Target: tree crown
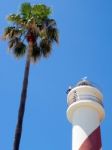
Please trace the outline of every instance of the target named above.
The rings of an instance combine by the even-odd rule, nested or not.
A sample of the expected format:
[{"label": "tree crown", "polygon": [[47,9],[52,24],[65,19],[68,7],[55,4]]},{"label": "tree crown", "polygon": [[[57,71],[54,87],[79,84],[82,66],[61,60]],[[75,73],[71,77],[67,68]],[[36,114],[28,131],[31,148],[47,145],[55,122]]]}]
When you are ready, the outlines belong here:
[{"label": "tree crown", "polygon": [[52,49],[52,45],[55,41],[57,44],[58,40],[58,32],[56,22],[54,19],[50,18],[50,16],[52,13],[51,8],[43,4],[40,4],[32,5],[29,3],[23,3],[20,8],[20,9],[19,13],[16,14],[14,13],[8,16],[8,20],[11,24],[11,25],[5,28],[3,38],[6,40],[8,40],[8,45],[10,50],[11,49],[14,55],[17,57],[23,56],[25,54],[28,47],[28,45],[26,44],[32,43],[32,50],[30,54],[32,60],[35,61],[42,56],[45,57],[47,57],[50,53]]}]

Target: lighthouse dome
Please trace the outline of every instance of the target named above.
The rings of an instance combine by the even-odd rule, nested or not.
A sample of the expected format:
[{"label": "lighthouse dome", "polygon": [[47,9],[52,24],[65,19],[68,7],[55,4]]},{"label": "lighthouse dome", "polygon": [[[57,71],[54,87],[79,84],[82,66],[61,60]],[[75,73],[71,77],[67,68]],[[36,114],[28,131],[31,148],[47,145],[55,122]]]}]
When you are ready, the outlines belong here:
[{"label": "lighthouse dome", "polygon": [[85,79],[83,79],[79,81],[76,85],[77,86],[87,86],[85,85],[90,86],[94,86],[91,82]]}]

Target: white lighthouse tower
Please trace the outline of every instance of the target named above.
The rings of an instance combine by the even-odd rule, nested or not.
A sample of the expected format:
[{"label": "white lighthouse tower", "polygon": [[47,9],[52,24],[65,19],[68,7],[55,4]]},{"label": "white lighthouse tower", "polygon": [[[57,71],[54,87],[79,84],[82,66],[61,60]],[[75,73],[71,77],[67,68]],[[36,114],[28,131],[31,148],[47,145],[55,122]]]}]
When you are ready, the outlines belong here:
[{"label": "white lighthouse tower", "polygon": [[100,124],[103,119],[105,114],[103,105],[102,101],[103,97],[101,92],[93,85],[88,81],[84,79],[85,80],[82,80],[74,87],[68,90],[67,99],[68,106],[67,113],[67,117],[70,122],[71,124],[72,122],[72,150],[101,150],[102,148],[101,139],[100,128]]}]

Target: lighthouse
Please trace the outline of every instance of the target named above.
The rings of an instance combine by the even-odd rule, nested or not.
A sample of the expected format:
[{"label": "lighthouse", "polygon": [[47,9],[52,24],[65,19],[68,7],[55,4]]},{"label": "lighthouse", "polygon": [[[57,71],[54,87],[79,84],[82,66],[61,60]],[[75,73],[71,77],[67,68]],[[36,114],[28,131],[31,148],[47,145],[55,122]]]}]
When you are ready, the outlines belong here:
[{"label": "lighthouse", "polygon": [[77,83],[74,87],[69,89],[67,93],[67,102],[68,106],[67,111],[67,117],[69,121],[72,125],[72,150],[102,150],[101,136],[100,125],[100,124],[104,118],[105,114],[103,104],[103,96],[100,90],[90,82],[85,79],[83,79]]}]

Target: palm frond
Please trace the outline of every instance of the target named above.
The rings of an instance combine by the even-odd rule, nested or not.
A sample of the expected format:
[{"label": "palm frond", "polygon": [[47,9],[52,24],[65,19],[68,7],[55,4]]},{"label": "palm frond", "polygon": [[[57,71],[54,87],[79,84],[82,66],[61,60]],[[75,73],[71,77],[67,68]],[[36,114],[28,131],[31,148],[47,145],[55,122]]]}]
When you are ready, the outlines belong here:
[{"label": "palm frond", "polygon": [[12,49],[14,47],[15,43],[15,41],[14,40],[10,40],[8,43],[9,49]]},{"label": "palm frond", "polygon": [[47,34],[48,38],[52,41],[55,41],[57,44],[59,41],[59,37],[57,28],[48,28],[47,30]]},{"label": "palm frond", "polygon": [[34,15],[38,17],[36,18],[43,19],[44,19],[48,17],[51,13],[51,8],[46,6],[47,5],[41,4],[37,4],[39,5],[34,5],[32,8],[32,15]]},{"label": "palm frond", "polygon": [[26,2],[22,4],[21,7],[20,11],[23,16],[24,17],[28,19],[30,17],[31,13],[31,7],[30,3]]},{"label": "palm frond", "polygon": [[19,39],[16,37],[11,39],[10,39],[8,43],[9,49],[10,49],[14,48],[17,43],[18,43]]},{"label": "palm frond", "polygon": [[50,19],[48,18],[45,22],[47,28],[50,28],[53,27],[51,28],[56,27],[56,21],[54,19]]},{"label": "palm frond", "polygon": [[15,23],[19,21],[21,18],[19,14],[12,14],[10,15],[9,15],[7,19],[8,19],[8,21]]},{"label": "palm frond", "polygon": [[41,51],[40,47],[36,44],[38,43],[35,43],[33,46],[33,50],[31,52],[31,59],[33,62],[37,62],[35,61],[40,58],[42,54]]},{"label": "palm frond", "polygon": [[10,15],[9,15],[7,19],[9,20],[7,21],[9,21],[14,24],[16,25],[14,26],[18,25],[17,26],[25,27],[27,23],[27,18],[23,17],[21,17],[21,14],[12,14]]},{"label": "palm frond", "polygon": [[6,39],[11,39],[17,37],[18,37],[22,34],[24,30],[21,29],[23,28],[17,28],[14,26],[10,27],[5,28],[3,38]]},{"label": "palm frond", "polygon": [[40,43],[40,47],[43,55],[44,57],[48,57],[50,54],[52,50],[52,43],[47,40],[48,39],[43,39]]},{"label": "palm frond", "polygon": [[44,29],[44,28],[40,30],[39,33],[38,33],[40,38],[42,39],[46,39],[47,38],[47,34],[46,29]]},{"label": "palm frond", "polygon": [[6,27],[4,30],[3,38],[6,39],[11,36],[13,31],[15,27],[14,26],[12,27]]},{"label": "palm frond", "polygon": [[13,49],[13,52],[16,57],[20,57],[24,55],[26,51],[26,46],[23,42],[19,41],[19,43],[18,41]]}]

